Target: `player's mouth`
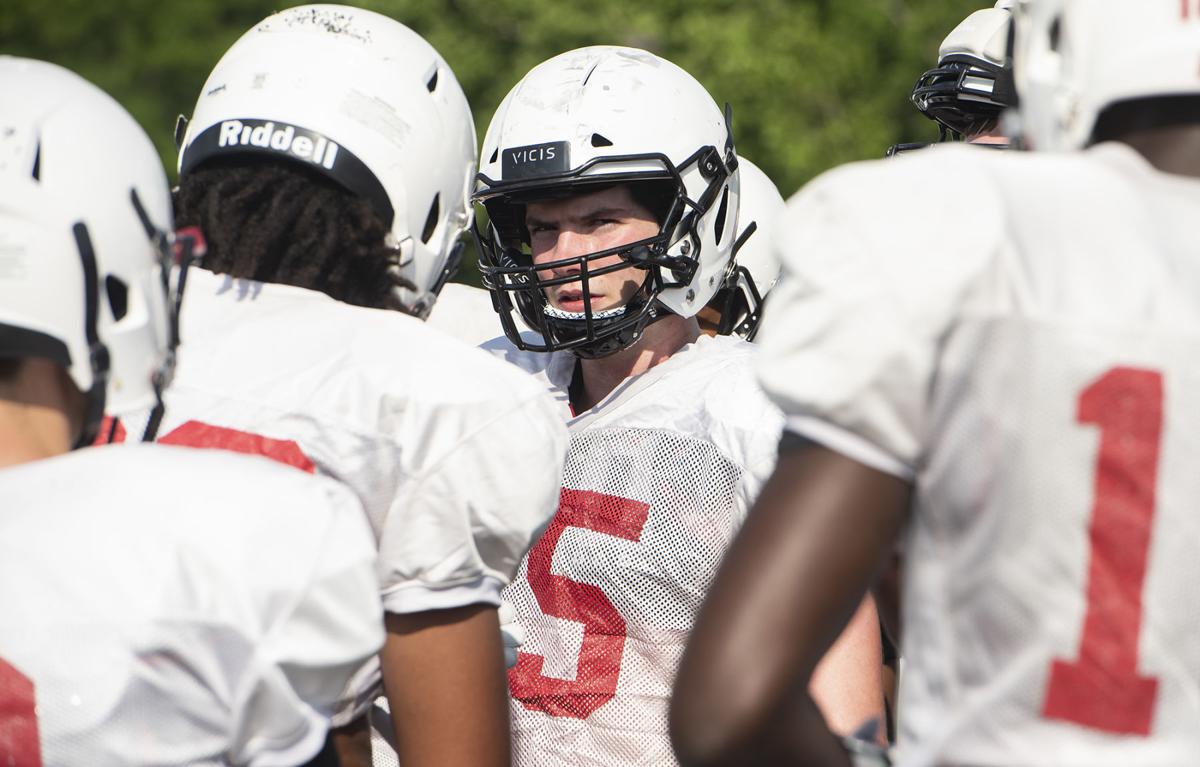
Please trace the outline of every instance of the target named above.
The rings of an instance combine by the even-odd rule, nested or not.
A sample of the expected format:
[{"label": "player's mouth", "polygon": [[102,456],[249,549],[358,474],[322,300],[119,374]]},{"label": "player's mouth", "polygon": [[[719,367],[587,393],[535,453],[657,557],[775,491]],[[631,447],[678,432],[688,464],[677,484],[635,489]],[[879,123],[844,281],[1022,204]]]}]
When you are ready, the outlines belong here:
[{"label": "player's mouth", "polygon": [[[583,291],[579,289],[567,288],[559,290],[555,298],[555,307],[563,311],[574,313],[584,313],[586,304]],[[593,310],[601,301],[603,295],[592,292],[590,297]]]}]

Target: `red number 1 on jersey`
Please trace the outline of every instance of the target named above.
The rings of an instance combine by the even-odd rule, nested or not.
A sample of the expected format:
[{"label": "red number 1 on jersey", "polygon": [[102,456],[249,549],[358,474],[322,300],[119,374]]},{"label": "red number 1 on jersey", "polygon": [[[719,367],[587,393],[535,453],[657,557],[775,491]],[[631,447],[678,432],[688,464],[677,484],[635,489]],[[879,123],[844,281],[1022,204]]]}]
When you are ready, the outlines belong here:
[{"label": "red number 1 on jersey", "polygon": [[1138,647],[1142,613],[1142,597],[1154,510],[1163,405],[1163,381],[1159,372],[1122,367],[1111,369],[1083,391],[1078,403],[1078,422],[1099,425],[1101,437],[1097,460],[1089,536],[1090,546],[1086,609],[1078,660],[1053,660],[1043,708],[1043,717],[1063,720],[1112,733],[1148,736],[1152,725],[1158,679],[1138,674]]}]

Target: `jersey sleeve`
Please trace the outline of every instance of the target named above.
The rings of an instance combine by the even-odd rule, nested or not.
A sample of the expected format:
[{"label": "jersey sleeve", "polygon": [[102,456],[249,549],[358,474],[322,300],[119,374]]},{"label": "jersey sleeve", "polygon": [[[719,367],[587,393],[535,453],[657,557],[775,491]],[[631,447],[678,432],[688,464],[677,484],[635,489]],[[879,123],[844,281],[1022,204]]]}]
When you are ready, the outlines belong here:
[{"label": "jersey sleeve", "polygon": [[[290,498],[290,514],[329,514],[329,522],[307,541],[311,544],[288,554],[297,557],[313,551],[308,581],[289,591],[277,590],[263,597],[278,606],[278,615],[259,644],[252,669],[235,692],[233,704],[237,710],[230,759],[233,764],[264,765],[304,763],[318,753],[324,743],[333,711],[347,706],[347,696],[353,694],[355,673],[369,664],[382,645],[384,633],[375,567],[374,545],[357,500],[347,489],[328,479],[314,478],[307,482],[308,498]],[[261,564],[271,566],[271,554]],[[288,537],[280,532],[278,544]]]},{"label": "jersey sleeve", "polygon": [[556,511],[568,438],[565,424],[546,392],[517,370],[486,357],[498,379],[515,378],[516,387],[492,379],[487,388],[496,394],[469,406],[444,406],[428,416],[426,427],[427,460],[420,471],[409,477],[390,508],[379,542],[381,587],[386,612],[409,613],[481,603],[499,605],[499,591],[512,580],[522,557]]},{"label": "jersey sleeve", "polygon": [[979,275],[995,262],[1000,240],[1000,198],[972,162],[971,148],[935,148],[926,156],[851,165],[820,177],[790,200],[774,244],[783,268],[765,316],[758,367],[759,383],[787,416],[786,428],[873,468],[910,479],[919,463],[930,389],[935,385],[938,348],[975,290]]}]

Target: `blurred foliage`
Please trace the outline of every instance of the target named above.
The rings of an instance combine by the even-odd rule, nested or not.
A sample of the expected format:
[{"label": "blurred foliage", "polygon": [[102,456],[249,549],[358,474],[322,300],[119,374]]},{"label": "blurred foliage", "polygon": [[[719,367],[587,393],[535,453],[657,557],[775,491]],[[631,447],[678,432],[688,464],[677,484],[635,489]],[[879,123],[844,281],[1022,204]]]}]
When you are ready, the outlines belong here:
[{"label": "blurred foliage", "polygon": [[[654,0],[362,0],[356,3],[401,20],[431,41],[453,67],[472,104],[480,137],[503,94],[531,67],[557,53],[579,46],[604,43],[644,47],[679,64],[706,85],[718,103],[733,103],[736,144],[775,180],[785,197],[822,170],[847,161],[879,157],[891,143],[935,137],[936,129],[910,106],[907,96],[916,77],[934,62],[939,41],[969,12],[992,4],[986,0]],[[174,166],[173,128],[177,114],[189,114],[208,72],[223,51],[258,20],[285,5],[264,0],[54,0],[2,0],[0,7],[0,52],[51,60],[75,70],[113,94],[138,118],[158,145],[169,168]]]}]

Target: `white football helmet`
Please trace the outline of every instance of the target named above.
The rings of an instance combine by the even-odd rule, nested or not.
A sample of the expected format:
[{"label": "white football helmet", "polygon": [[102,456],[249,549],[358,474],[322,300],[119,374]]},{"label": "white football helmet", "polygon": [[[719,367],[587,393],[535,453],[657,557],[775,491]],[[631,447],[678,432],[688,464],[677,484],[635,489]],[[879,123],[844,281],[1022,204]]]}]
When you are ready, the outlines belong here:
[{"label": "white football helmet", "polygon": [[166,283],[172,220],[168,186],[158,153],[142,129],[115,100],[74,73],[50,63],[0,55],[0,357],[42,357],[62,365],[87,399],[84,433],[78,444],[90,444],[105,411],[117,415],[154,407],[173,369],[173,334]]},{"label": "white football helmet", "polygon": [[400,250],[400,276],[414,284],[418,290],[398,289],[398,298],[407,309],[422,318],[428,314],[442,285],[456,269],[461,255],[460,235],[470,224],[473,212],[469,198],[475,170],[475,131],[467,99],[449,66],[429,43],[401,23],[372,11],[337,5],[311,5],[292,8],[270,16],[241,37],[222,57],[206,81],[182,140],[178,168],[182,176],[210,158],[248,152],[302,163],[371,202],[390,229],[389,244]]},{"label": "white football helmet", "polygon": [[1015,9],[1015,82],[1020,99],[1019,118],[1014,130],[1028,148],[1044,151],[1067,151],[1084,147],[1090,142],[1097,118],[1105,108],[1122,101],[1149,97],[1200,94],[1200,7],[1192,0],[1018,0]]},{"label": "white football helmet", "polygon": [[724,288],[710,301],[721,313],[721,322],[718,333],[731,334],[753,341],[762,317],[762,309],[768,294],[778,280],[780,267],[773,245],[778,222],[786,204],[775,183],[758,167],[744,156],[738,155],[741,193],[739,219],[745,223],[735,245],[733,268]]},{"label": "white football helmet", "polygon": [[951,135],[956,138],[968,137],[995,123],[1003,111],[1015,103],[1007,51],[1013,0],[998,0],[993,8],[979,10],[971,14],[945,38],[939,49],[937,66],[925,72],[918,80],[912,91],[911,100],[918,110],[940,125],[943,139]]},{"label": "white football helmet", "polygon": [[[739,185],[730,121],[699,82],[671,62],[639,49],[598,45],[561,54],[535,67],[508,94],[495,113],[484,140],[475,198],[488,209],[490,226],[479,236],[483,282],[496,296],[506,334],[521,348],[542,351],[570,349],[580,356],[602,356],[636,343],[646,325],[668,312],[690,318],[706,305],[725,280],[737,229]],[[533,200],[566,195],[600,185],[655,182],[670,187],[673,199],[657,236],[616,249],[540,265],[540,270],[579,265],[586,310],[575,315],[548,307],[543,288],[580,277],[539,278],[526,243],[524,204]],[[591,261],[616,254],[622,258],[621,269],[632,263],[648,273],[641,289],[625,306],[596,315],[591,311],[586,277]],[[514,310],[542,337],[519,335]]]}]

